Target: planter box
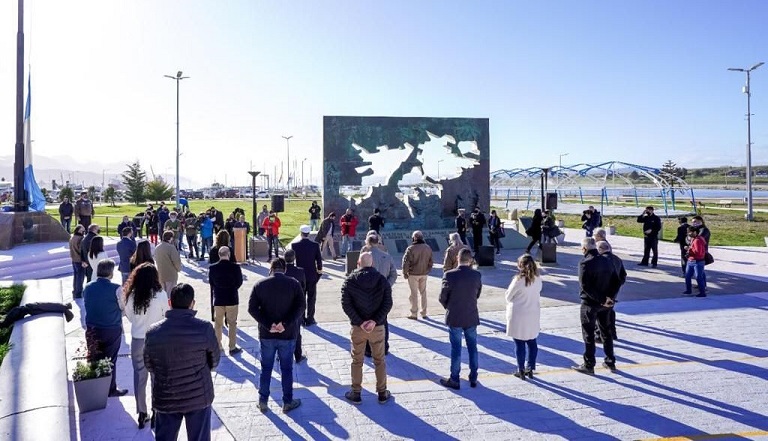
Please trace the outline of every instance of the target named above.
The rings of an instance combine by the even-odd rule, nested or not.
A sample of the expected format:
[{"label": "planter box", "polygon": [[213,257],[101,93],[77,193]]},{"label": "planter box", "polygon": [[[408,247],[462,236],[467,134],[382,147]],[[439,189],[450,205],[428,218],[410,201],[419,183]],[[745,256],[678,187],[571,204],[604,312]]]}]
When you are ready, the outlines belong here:
[{"label": "planter box", "polygon": [[75,395],[80,413],[106,408],[111,380],[111,376],[104,377],[74,382]]},{"label": "planter box", "polygon": [[606,229],[607,234],[610,235],[615,235],[616,233],[616,227],[614,226],[607,226]]}]

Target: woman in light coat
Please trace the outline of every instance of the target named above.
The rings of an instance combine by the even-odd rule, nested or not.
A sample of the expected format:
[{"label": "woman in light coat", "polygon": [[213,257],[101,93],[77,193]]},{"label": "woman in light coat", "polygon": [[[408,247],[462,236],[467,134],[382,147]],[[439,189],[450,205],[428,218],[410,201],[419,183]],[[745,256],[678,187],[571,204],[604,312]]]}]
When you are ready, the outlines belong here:
[{"label": "woman in light coat", "polygon": [[443,267],[443,271],[444,273],[450,270],[454,269],[458,267],[458,254],[460,250],[464,248],[469,249],[461,240],[459,233],[451,233],[449,236],[449,242],[450,244],[445,253]]},{"label": "woman in light coat", "polygon": [[150,263],[142,263],[133,270],[124,287],[125,297],[125,306],[124,313],[131,324],[131,356],[134,373],[134,387],[138,418],[138,426],[141,430],[145,425],[148,419],[146,392],[147,382],[149,374],[144,364],[143,351],[144,351],[146,331],[151,324],[161,321],[169,308],[168,301],[168,296],[160,284],[158,272],[154,264]]},{"label": "woman in light coat", "polygon": [[104,249],[104,240],[102,236],[96,236],[92,239],[87,257],[88,257],[88,265],[92,268],[95,274],[98,267],[98,263],[103,260],[109,258],[109,256]]},{"label": "woman in light coat", "polygon": [[[538,349],[536,340],[540,330],[540,295],[542,287],[542,280],[539,274],[538,267],[530,254],[524,254],[518,260],[517,264],[520,272],[513,278],[506,292],[507,309],[506,313],[507,325],[507,335],[513,338],[516,345],[516,353],[518,365],[518,371],[513,375],[525,381],[526,374],[531,379],[535,368]],[[528,351],[526,364],[526,346]]]}]

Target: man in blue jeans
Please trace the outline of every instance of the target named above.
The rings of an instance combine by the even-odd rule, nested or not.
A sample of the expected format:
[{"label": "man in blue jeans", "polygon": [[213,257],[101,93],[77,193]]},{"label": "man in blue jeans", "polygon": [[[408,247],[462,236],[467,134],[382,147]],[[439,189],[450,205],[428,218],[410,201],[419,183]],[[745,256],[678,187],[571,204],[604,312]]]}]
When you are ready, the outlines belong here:
[{"label": "man in blue jeans", "polygon": [[439,300],[446,310],[446,323],[449,328],[449,337],[451,345],[451,355],[450,378],[446,379],[440,379],[440,384],[448,388],[459,390],[460,386],[459,376],[461,367],[461,339],[463,334],[466,341],[470,368],[469,379],[471,387],[477,387],[478,363],[477,336],[477,327],[479,323],[479,314],[477,302],[482,290],[481,274],[472,268],[472,252],[468,249],[462,249],[459,253],[459,267],[446,272],[443,277],[441,294]]},{"label": "man in blue jeans", "polygon": [[251,316],[258,322],[261,360],[261,370],[259,388],[259,410],[265,413],[268,409],[268,402],[272,372],[276,353],[279,358],[283,393],[283,413],[288,412],[300,406],[302,401],[293,398],[293,357],[300,320],[303,316],[306,305],[304,293],[299,282],[285,274],[286,264],[284,259],[279,257],[272,261],[269,276],[257,282],[252,289],[248,310]]}]

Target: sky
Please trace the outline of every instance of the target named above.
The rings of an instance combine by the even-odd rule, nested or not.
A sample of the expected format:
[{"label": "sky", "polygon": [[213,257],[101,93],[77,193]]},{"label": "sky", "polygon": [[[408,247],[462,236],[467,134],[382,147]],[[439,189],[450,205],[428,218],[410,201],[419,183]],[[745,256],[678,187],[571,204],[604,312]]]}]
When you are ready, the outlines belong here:
[{"label": "sky", "polygon": [[[322,165],[322,119],[323,115],[473,117],[490,119],[491,170],[615,160],[658,167],[669,158],[684,167],[724,165],[743,166],[746,162],[746,95],[741,92],[745,74],[726,71],[728,67],[746,67],[768,59],[768,1],[739,1],[512,1],[396,0],[384,2],[300,1],[84,0],[73,2],[26,0],[26,63],[32,69],[34,155],[65,158],[75,168],[117,174],[137,158],[144,168],[169,177],[175,173],[176,83],[162,76],[182,70],[188,78],[180,84],[180,140],[182,185],[208,185],[215,180],[232,185],[250,185],[249,168],[274,176],[287,161],[285,136],[290,136],[290,156],[299,181],[303,161],[305,183],[320,184]],[[15,139],[15,76],[16,0],[0,3],[0,158],[12,158]],[[752,74],[752,114],[753,164],[768,164],[768,65]]]}]

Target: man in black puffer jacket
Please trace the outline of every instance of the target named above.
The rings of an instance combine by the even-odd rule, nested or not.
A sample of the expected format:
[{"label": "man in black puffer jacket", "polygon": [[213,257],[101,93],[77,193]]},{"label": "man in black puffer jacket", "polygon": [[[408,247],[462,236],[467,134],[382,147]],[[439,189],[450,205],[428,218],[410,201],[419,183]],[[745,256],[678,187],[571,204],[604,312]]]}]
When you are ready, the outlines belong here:
[{"label": "man in black puffer jacket", "polygon": [[393,306],[391,288],[386,278],[373,267],[373,258],[371,252],[365,252],[360,255],[358,262],[358,269],[349,275],[342,285],[342,308],[349,318],[352,326],[351,335],[352,350],[351,377],[351,389],[344,396],[353,403],[357,404],[361,403],[362,368],[366,343],[370,344],[375,369],[376,381],[376,387],[379,403],[386,403],[392,394],[387,390],[386,377],[385,346],[385,331],[384,326],[387,315]]},{"label": "man in black puffer jacket", "polygon": [[195,318],[194,303],[194,290],[189,284],[178,284],[170,293],[171,310],[166,312],[166,319],[151,326],[147,332],[145,339],[144,360],[146,368],[153,375],[152,388],[152,407],[156,413],[151,419],[156,425],[155,436],[157,440],[176,440],[182,420],[185,419],[188,439],[201,440],[210,440],[211,430],[211,406],[214,399],[214,391],[211,372],[219,363],[220,351],[213,327],[209,322]]}]

